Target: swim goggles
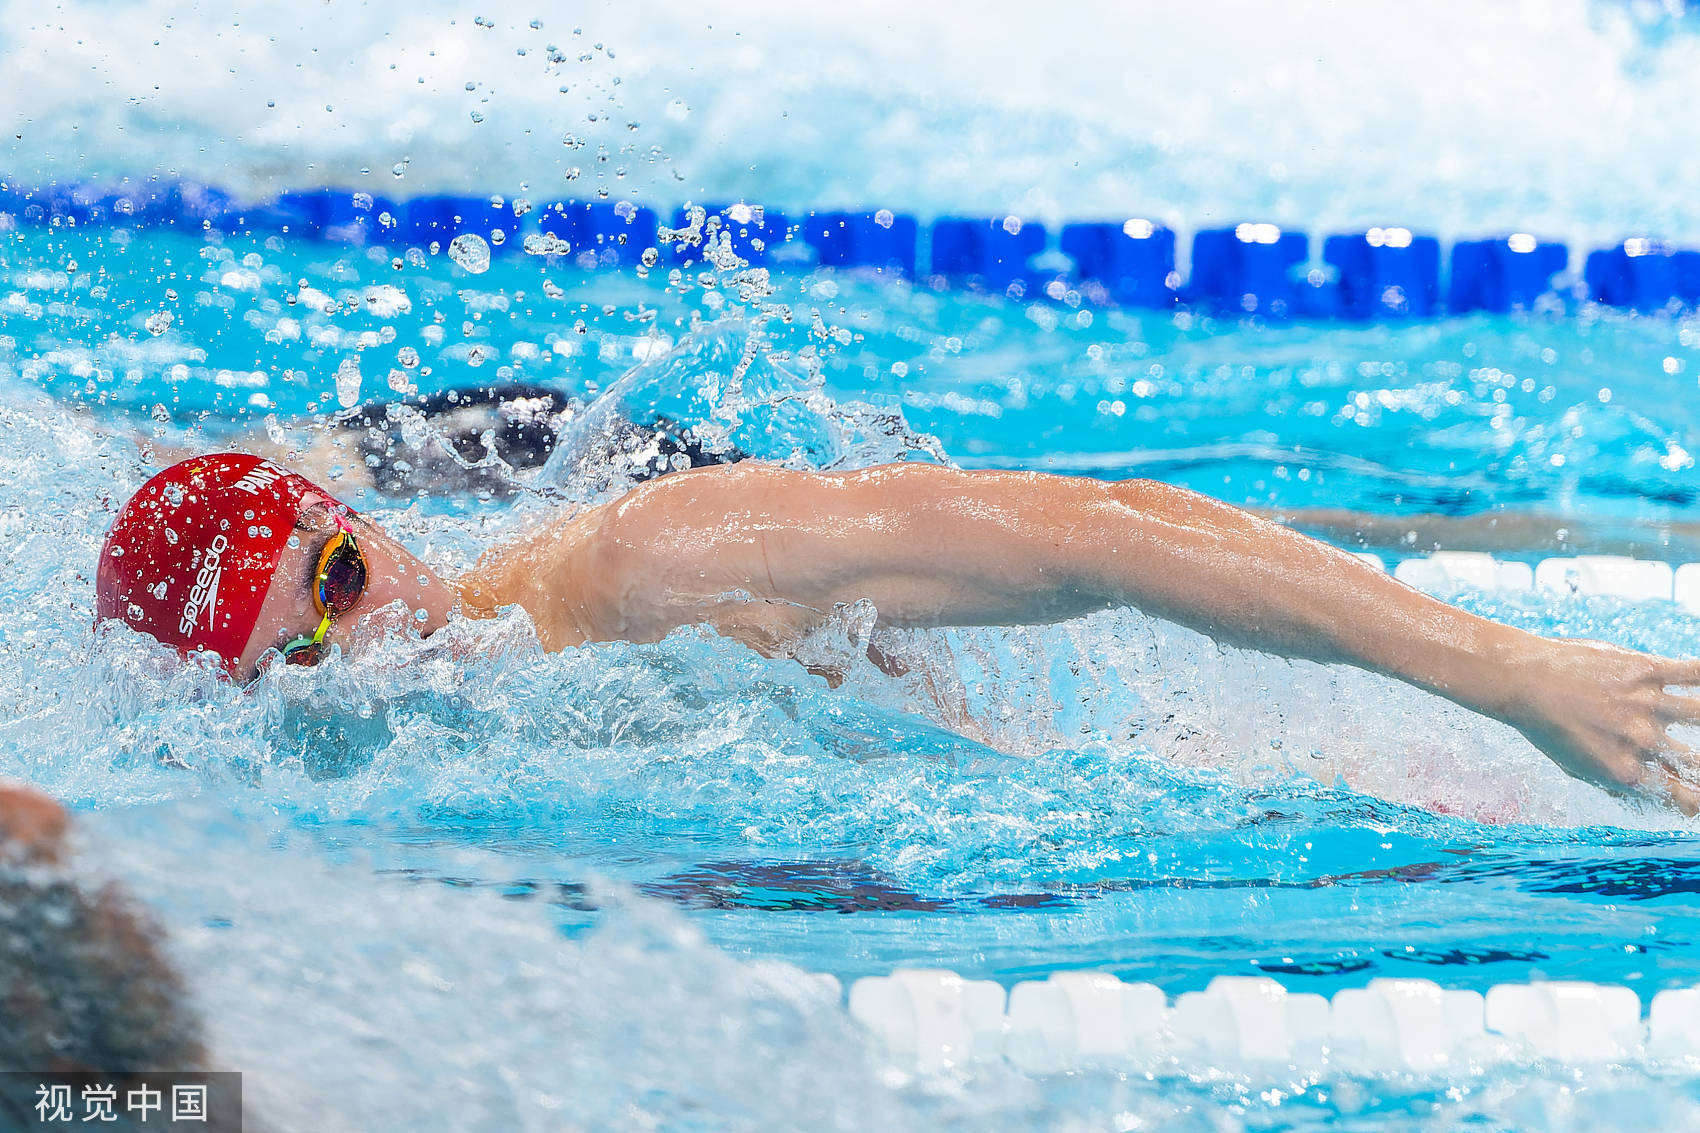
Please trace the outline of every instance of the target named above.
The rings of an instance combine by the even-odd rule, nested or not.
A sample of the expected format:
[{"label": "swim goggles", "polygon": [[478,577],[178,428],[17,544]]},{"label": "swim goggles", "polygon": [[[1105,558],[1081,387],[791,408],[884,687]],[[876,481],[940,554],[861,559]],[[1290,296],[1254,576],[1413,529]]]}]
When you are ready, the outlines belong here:
[{"label": "swim goggles", "polygon": [[367,582],[367,565],[353,532],[342,518],[336,516],[338,530],[327,542],[319,557],[313,596],[315,606],[322,615],[322,620],[313,634],[300,636],[285,644],[281,650],[284,662],[294,665],[315,665],[323,658],[324,639],[334,619],[350,610],[361,597]]}]

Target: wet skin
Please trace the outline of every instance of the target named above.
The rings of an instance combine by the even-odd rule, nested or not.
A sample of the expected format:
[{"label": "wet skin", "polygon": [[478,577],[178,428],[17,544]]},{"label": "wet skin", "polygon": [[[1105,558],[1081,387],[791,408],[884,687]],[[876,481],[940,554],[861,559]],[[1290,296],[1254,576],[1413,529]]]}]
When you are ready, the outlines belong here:
[{"label": "wet skin", "polygon": [[[671,474],[592,511],[540,524],[489,550],[464,577],[443,581],[366,519],[355,521],[373,576],[368,593],[328,639],[357,647],[362,618],[399,598],[424,615],[420,628],[437,629],[454,610],[476,618],[513,604],[528,611],[546,648],[559,649],[594,640],[655,641],[682,625],[706,624],[768,654],[783,656],[837,604],[870,599],[886,625],[922,626],[1050,623],[1108,607],[1131,606],[1210,635],[1222,643],[1318,662],[1348,664],[1393,677],[1509,724],[1568,773],[1611,789],[1651,793],[1692,814],[1700,809],[1700,755],[1665,734],[1672,724],[1700,724],[1700,698],[1673,690],[1700,686],[1700,662],[1656,657],[1589,640],[1540,638],[1441,603],[1342,551],[1231,505],[1171,485],[905,464],[841,473],[808,473],[748,462]],[[284,557],[242,661],[249,667],[265,650],[318,625],[307,578],[333,526],[324,515]]]}]

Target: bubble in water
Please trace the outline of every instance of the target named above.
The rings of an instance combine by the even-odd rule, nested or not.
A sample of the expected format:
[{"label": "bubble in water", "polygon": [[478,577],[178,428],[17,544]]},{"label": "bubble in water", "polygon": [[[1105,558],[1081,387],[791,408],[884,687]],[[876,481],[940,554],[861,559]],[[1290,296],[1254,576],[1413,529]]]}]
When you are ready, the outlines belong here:
[{"label": "bubble in water", "polygon": [[406,164],[398,162],[392,168],[392,173],[395,178],[400,179],[404,177],[406,172]]},{"label": "bubble in water", "polygon": [[162,403],[156,403],[152,408],[150,414],[154,421],[162,423],[168,423],[172,420],[169,411]]},{"label": "bubble in water", "polygon": [[409,369],[417,367],[420,360],[420,356],[415,348],[408,346],[404,346],[397,351],[397,359],[402,366]]},{"label": "bubble in water", "polygon": [[874,219],[876,224],[883,228],[892,228],[895,218],[891,210],[885,209],[880,209],[875,214]]},{"label": "bubble in water", "polygon": [[173,325],[174,317],[172,313],[165,311],[159,311],[147,317],[144,324],[149,333],[156,337],[162,335]]},{"label": "bubble in water", "polygon": [[164,498],[173,507],[180,507],[185,497],[184,489],[179,484],[170,484],[164,490]]},{"label": "bubble in water", "polygon": [[659,259],[659,254],[657,249],[652,247],[644,250],[641,254],[641,258],[642,262],[645,267],[654,267],[657,263]]},{"label": "bubble in water", "polygon": [[500,246],[505,242],[506,236],[505,232],[499,229],[493,229],[490,234],[489,243],[495,246]]},{"label": "bubble in water", "polygon": [[488,270],[490,263],[490,247],[483,238],[473,233],[463,233],[452,240],[448,249],[449,256],[460,267],[472,274],[480,274]]}]

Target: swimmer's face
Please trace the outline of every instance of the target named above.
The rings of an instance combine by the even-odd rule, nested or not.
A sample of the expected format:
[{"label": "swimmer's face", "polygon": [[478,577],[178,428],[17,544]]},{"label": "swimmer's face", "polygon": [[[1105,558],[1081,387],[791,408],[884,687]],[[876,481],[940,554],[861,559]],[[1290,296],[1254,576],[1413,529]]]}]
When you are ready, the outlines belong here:
[{"label": "swimmer's face", "polygon": [[[391,626],[369,617],[399,601],[406,605],[405,621],[424,635],[444,626],[455,603],[454,593],[439,577],[368,518],[352,514],[344,519],[355,535],[368,568],[366,586],[353,606],[333,621],[325,637],[326,645],[339,644],[346,654]],[[329,500],[309,498],[303,504],[291,544],[284,547],[254,628],[236,668],[244,678],[253,676],[265,651],[279,648],[296,637],[313,635],[323,617],[314,601],[315,571],[323,548],[339,529]]]}]

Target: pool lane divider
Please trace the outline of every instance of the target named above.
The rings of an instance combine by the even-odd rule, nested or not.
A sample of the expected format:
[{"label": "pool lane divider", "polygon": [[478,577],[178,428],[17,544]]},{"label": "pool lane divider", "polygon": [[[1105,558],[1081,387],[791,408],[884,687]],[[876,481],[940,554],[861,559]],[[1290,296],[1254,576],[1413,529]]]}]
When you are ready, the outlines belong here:
[{"label": "pool lane divider", "polygon": [[939,1073],[998,1058],[1029,1072],[1063,1072],[1087,1068],[1254,1068],[1258,1066],[1335,1067],[1350,1072],[1444,1072],[1452,1068],[1540,1060],[1571,1065],[1624,1062],[1664,1064],[1691,1073],[1700,1057],[1700,988],[1669,989],[1656,993],[1644,1018],[1640,996],[1627,986],[1571,981],[1496,984],[1485,993],[1448,989],[1424,979],[1380,979],[1332,995],[1293,992],[1269,977],[1218,976],[1202,991],[1182,993],[1170,1001],[1155,984],[1123,982],[1107,972],[1059,971],[1043,981],[1023,981],[1007,991],[995,981],[966,979],[946,969],[897,969],[888,976],[857,979],[848,991],[848,1011],[882,1046],[895,1065],[910,1072]]},{"label": "pool lane divider", "polygon": [[[1557,594],[1606,595],[1633,601],[1673,601],[1688,613],[1700,615],[1700,563],[1679,564],[1609,555],[1585,555],[1547,558],[1533,563],[1501,559],[1485,552],[1438,551],[1427,555],[1405,558],[1392,567],[1393,577],[1416,588],[1443,593],[1461,588],[1510,593],[1538,591]],[[1371,552],[1354,552],[1358,557],[1384,571],[1388,569],[1385,559]]]},{"label": "pool lane divider", "polygon": [[[1014,297],[1152,309],[1190,308],[1224,316],[1371,321],[1565,307],[1578,299],[1647,314],[1700,308],[1700,252],[1641,234],[1586,254],[1577,272],[1568,246],[1523,232],[1450,243],[1396,225],[1328,235],[1316,247],[1308,233],[1252,221],[1192,233],[1189,276],[1178,271],[1176,232],[1146,218],[1066,223],[1057,232],[1020,217],[940,217],[929,224],[889,210],[817,210],[794,217],[749,201],[703,206],[733,250],[754,266],[848,269]],[[477,235],[497,254],[525,253],[569,260],[586,269],[637,265],[650,248],[667,270],[701,261],[701,248],[661,241],[662,213],[629,201],[557,201],[537,204],[500,197],[433,195],[398,201],[364,192],[335,189],[291,190],[265,202],[243,202],[214,186],[126,178],[116,183],[52,183],[40,187],[0,179],[0,231],[42,227],[207,230],[254,235],[285,234],[351,246],[398,244],[447,247],[458,235]],[[672,229],[689,227],[690,212],[680,207],[665,218]]]}]

